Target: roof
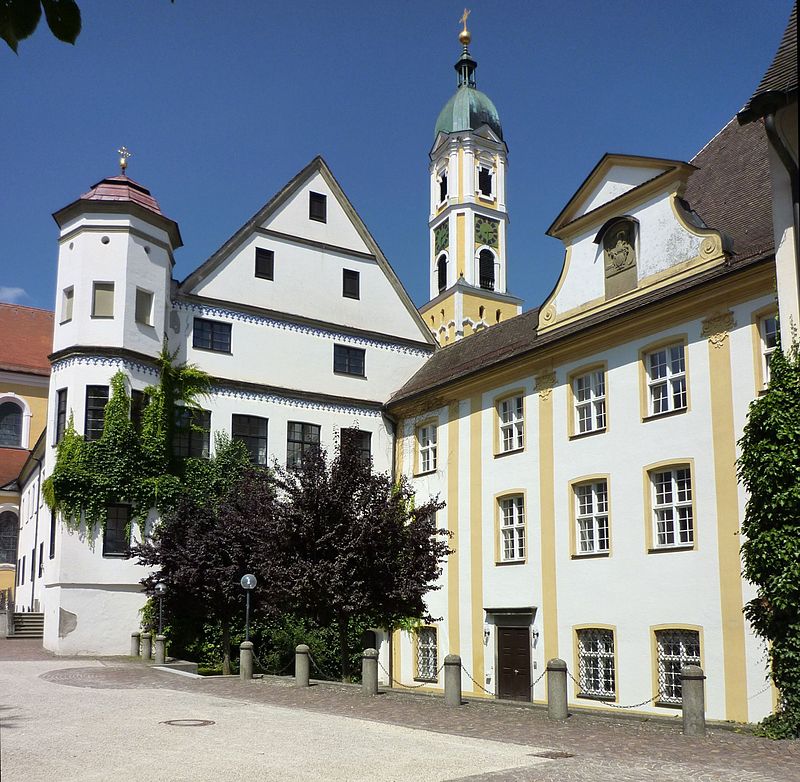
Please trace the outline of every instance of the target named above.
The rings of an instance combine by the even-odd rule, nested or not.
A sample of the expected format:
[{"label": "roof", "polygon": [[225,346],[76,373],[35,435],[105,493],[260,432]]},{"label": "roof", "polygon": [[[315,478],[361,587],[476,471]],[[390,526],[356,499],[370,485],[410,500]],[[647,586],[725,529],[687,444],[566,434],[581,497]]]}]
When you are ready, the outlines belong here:
[{"label": "roof", "polygon": [[769,114],[797,98],[798,81],[797,46],[797,2],[792,8],[787,25],[773,60],[751,98],[738,115],[739,121],[744,124]]},{"label": "roof", "polygon": [[47,356],[52,352],[54,321],[53,312],[14,304],[0,303],[0,334],[11,336],[0,341],[0,370],[47,376],[50,374],[50,363]]},{"label": "roof", "polygon": [[441,132],[449,133],[476,130],[486,124],[502,141],[503,137],[502,128],[498,112],[492,101],[487,95],[476,88],[464,84],[459,87],[454,95],[450,98],[441,111],[437,120],[434,133],[434,138]]},{"label": "roof", "polygon": [[128,201],[137,203],[158,215],[164,216],[158,203],[147,188],[124,175],[105,178],[99,182],[94,184],[90,190],[81,196],[81,200],[120,201]]},{"label": "roof", "polygon": [[[773,252],[771,203],[767,145],[763,127],[759,124],[739,126],[734,118],[690,161],[697,169],[689,178],[684,198],[707,226],[721,230],[732,239],[732,257],[730,262],[676,284],[676,291],[695,286],[731,273],[747,263],[754,263]],[[435,390],[450,383],[487,370],[579,331],[600,326],[610,318],[656,302],[670,294],[668,288],[648,292],[617,307],[549,331],[543,337],[537,334],[539,311],[534,309],[465,338],[435,353],[426,363],[389,401],[390,406]]]},{"label": "roof", "polygon": [[30,453],[27,449],[5,448],[0,448],[0,489],[16,481]]}]

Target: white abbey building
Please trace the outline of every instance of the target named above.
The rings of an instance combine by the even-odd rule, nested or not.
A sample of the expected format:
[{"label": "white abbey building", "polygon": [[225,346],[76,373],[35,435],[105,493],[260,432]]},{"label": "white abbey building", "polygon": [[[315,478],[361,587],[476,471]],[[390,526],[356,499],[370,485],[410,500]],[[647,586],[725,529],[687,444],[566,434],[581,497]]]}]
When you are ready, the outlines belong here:
[{"label": "white abbey building", "polygon": [[[430,157],[430,254],[424,265],[432,298],[418,312],[321,158],[312,162],[185,281],[172,281],[172,254],[181,244],[180,234],[146,189],[124,176],[108,178],[55,215],[61,232],[45,475],[70,411],[84,437],[98,437],[111,374],[122,367],[136,392],[152,382],[162,338],[214,378],[202,435],[194,433],[181,444],[187,455],[205,455],[219,429],[246,440],[255,460],[290,461],[317,442],[330,444],[336,430],[357,426],[379,469],[410,475],[421,497],[439,494],[447,502],[439,521],[451,531],[454,551],[428,604],[436,622],[411,634],[395,631],[380,649],[398,682],[441,690],[444,655],[460,653],[465,667],[463,690],[477,696],[544,701],[545,682],[536,683],[550,657],[566,659],[572,675],[570,703],[594,708],[640,703],[639,712],[672,716],[680,705],[679,667],[690,662],[704,666],[709,718],[755,721],[769,713],[776,696],[766,682],[764,649],[741,614],[755,590],[741,578],[739,530],[747,497],[736,479],[735,459],[749,404],[766,387],[776,336],[775,238],[771,207],[769,149],[762,122],[730,123],[690,161],[606,154],[589,174],[547,232],[564,243],[563,269],[554,290],[539,307],[520,314],[522,303],[508,292],[506,175],[507,149],[497,109],[477,87],[465,29],[456,92],[440,114]],[[144,599],[138,584],[144,570],[125,557],[124,508],[110,508],[106,538],[92,548],[53,519],[50,557],[33,589],[45,616],[45,647],[59,653],[124,653]],[[797,312],[796,291],[787,286],[786,312]],[[22,527],[19,552],[31,549],[30,532]]]}]

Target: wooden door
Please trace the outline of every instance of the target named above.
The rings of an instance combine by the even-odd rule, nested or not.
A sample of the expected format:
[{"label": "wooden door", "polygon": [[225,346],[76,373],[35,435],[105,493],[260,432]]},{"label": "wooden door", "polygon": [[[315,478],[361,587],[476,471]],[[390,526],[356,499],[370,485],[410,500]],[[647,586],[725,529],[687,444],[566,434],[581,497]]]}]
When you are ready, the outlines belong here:
[{"label": "wooden door", "polygon": [[498,640],[498,694],[500,698],[524,701],[531,701],[531,670],[530,631],[528,627],[518,628],[498,628],[497,634]]}]

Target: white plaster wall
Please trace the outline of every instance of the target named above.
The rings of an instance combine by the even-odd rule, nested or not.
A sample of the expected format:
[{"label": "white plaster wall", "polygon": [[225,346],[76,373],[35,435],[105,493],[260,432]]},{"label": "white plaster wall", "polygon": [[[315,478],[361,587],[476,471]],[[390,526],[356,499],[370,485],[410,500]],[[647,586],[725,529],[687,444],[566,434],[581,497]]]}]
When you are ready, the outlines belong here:
[{"label": "white plaster wall", "polygon": [[[671,205],[671,189],[666,189],[627,213],[639,221],[637,248],[637,268],[639,281],[661,272],[699,255],[702,238],[687,231],[677,219]],[[596,299],[603,299],[605,295],[605,276],[602,244],[595,244],[594,239],[600,224],[594,226],[572,239],[570,265],[561,288],[553,299],[558,314],[562,314]]]},{"label": "white plaster wall", "polygon": [[[273,386],[375,401],[385,401],[423,364],[430,352],[391,343],[368,340],[335,332],[335,325],[329,331],[261,318],[252,318],[233,311],[182,303],[177,306],[181,332],[178,338],[171,334],[171,342],[181,350],[180,358],[194,363],[213,376]],[[192,348],[192,335],[195,316],[231,323],[231,354]],[[334,344],[339,344],[365,349],[365,377],[333,373]]]},{"label": "white plaster wall", "polygon": [[665,171],[667,169],[624,165],[616,165],[611,167],[603,181],[594,188],[585,201],[584,205],[579,209],[575,216],[578,217],[591,211],[646,182]]}]

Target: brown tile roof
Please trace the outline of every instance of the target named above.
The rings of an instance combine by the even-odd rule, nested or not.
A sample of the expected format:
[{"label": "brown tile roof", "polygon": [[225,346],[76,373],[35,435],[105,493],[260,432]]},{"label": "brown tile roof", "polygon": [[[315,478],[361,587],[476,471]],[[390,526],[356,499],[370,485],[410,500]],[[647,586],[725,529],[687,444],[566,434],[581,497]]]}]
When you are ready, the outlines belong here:
[{"label": "brown tile roof", "polygon": [[108,177],[95,184],[89,191],[81,196],[81,200],[112,201],[130,201],[138,204],[163,217],[159,204],[148,189],[124,175],[119,175],[112,177]]},{"label": "brown tile roof", "polygon": [[741,123],[750,122],[780,108],[792,100],[797,100],[798,80],[797,22],[797,1],[791,11],[787,26],[772,62],[763,77],[755,92],[738,116]]},{"label": "brown tile roof", "polygon": [[50,363],[47,357],[52,351],[54,320],[52,312],[44,310],[12,304],[0,303],[0,370],[13,371],[46,376],[50,374]]},{"label": "brown tile roof", "polygon": [[[734,118],[690,162],[699,169],[690,176],[684,198],[709,227],[720,230],[731,239],[733,256],[730,264],[717,267],[690,280],[665,289],[645,292],[638,298],[620,305],[613,312],[620,315],[655,302],[691,286],[698,285],[727,274],[739,266],[755,262],[773,252],[770,182],[766,138],[761,124],[740,126]],[[390,400],[391,405],[495,366],[571,334],[600,325],[612,315],[609,310],[546,333],[543,337],[537,335],[538,309],[533,309],[436,352],[426,363]]]},{"label": "brown tile roof", "polygon": [[0,488],[11,483],[17,479],[22,468],[28,457],[30,452],[26,449],[0,448]]}]

